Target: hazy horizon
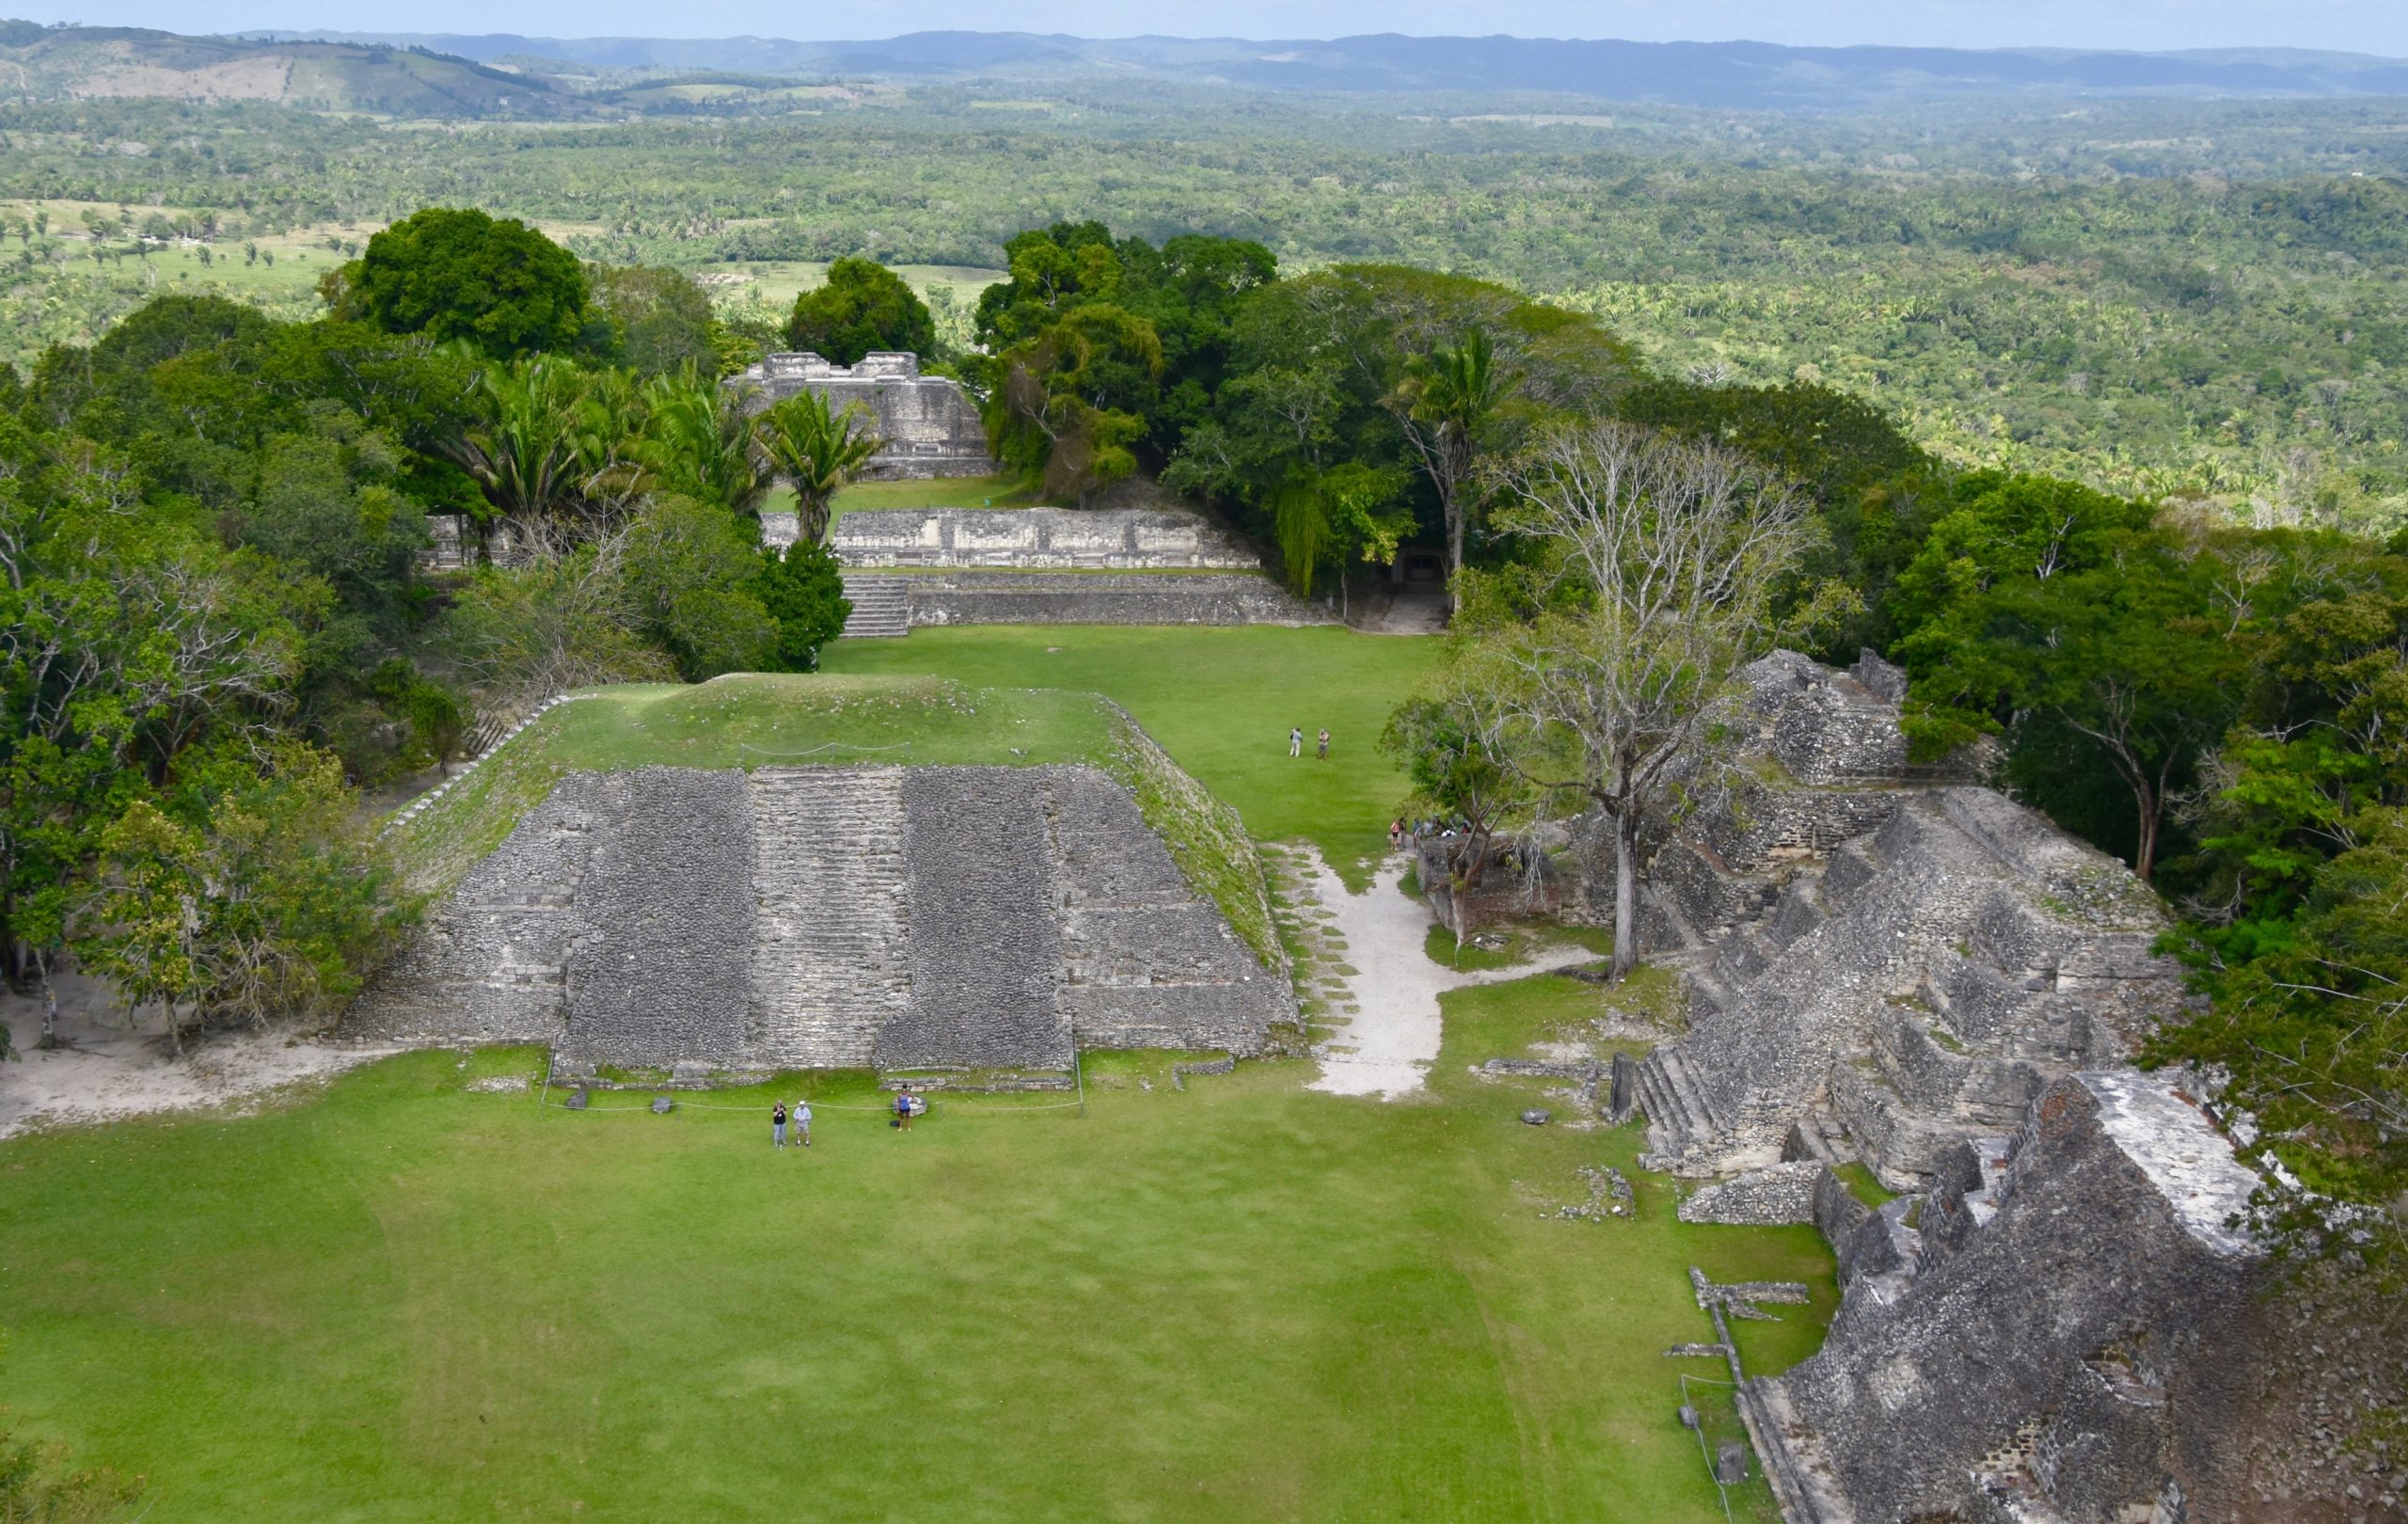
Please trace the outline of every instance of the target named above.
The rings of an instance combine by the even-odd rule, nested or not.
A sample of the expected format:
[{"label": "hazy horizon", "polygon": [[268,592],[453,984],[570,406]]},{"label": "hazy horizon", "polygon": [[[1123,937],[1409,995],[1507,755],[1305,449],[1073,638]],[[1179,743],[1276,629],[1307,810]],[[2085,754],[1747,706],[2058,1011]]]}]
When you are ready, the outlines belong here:
[{"label": "hazy horizon", "polygon": [[2334,0],[2313,7],[2252,0],[2134,0],[2110,8],[2086,0],[1854,0],[1803,7],[1776,0],[1630,0],[1605,6],[1536,0],[1478,6],[1427,2],[1374,6],[1360,0],[1164,0],[1135,27],[1126,8],[1092,0],[1023,0],[996,6],[956,0],[844,0],[817,8],[802,26],[793,7],[749,0],[670,12],[625,0],[433,0],[403,11],[334,0],[133,0],[98,14],[84,7],[5,4],[0,8],[38,22],[143,26],[185,33],[277,30],[596,38],[715,39],[748,36],[808,41],[873,40],[925,30],[1061,33],[1086,38],[1163,37],[1299,40],[1386,33],[1704,42],[1748,40],[1802,46],[2036,47],[2168,52],[2220,48],[2285,47],[2408,56],[2408,8],[2394,0]]}]

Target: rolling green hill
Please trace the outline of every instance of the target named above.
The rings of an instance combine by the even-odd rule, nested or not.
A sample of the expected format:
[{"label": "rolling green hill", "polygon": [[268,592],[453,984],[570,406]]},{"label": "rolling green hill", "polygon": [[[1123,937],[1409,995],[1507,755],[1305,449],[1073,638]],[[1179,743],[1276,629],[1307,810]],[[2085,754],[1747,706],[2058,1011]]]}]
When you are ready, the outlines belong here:
[{"label": "rolling green hill", "polygon": [[0,22],[0,99],[65,100],[162,98],[201,103],[261,101],[316,110],[418,118],[563,118],[592,115],[599,108],[535,78],[446,55],[383,44],[198,38],[139,28],[45,27],[27,22]]}]

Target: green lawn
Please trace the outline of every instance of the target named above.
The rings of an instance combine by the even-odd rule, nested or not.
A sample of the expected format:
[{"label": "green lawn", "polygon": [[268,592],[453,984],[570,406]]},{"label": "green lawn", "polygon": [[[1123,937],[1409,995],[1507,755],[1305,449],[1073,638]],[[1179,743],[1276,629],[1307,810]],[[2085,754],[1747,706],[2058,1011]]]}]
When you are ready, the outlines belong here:
[{"label": "green lawn", "polygon": [[[841,674],[934,673],[979,687],[1074,689],[1100,691],[1126,706],[1185,770],[1240,811],[1257,839],[1316,841],[1334,866],[1358,885],[1386,847],[1386,831],[1408,789],[1404,777],[1374,746],[1381,727],[1435,659],[1435,643],[1426,638],[1368,636],[1337,627],[983,627],[918,629],[903,641],[837,641],[822,654],[827,670]],[[1289,759],[1286,736],[1291,723],[1307,732],[1306,756]],[[1334,735],[1330,760],[1315,759],[1311,738],[1323,725]]]},{"label": "green lawn", "polygon": [[1303,1091],[1304,1064],[1254,1064],[1170,1091],[1157,1059],[1108,1056],[1091,1066],[1086,1115],[983,1099],[938,1110],[907,1138],[880,1125],[858,1079],[821,1077],[819,1144],[808,1156],[768,1148],[765,1093],[716,1092],[665,1119],[633,1109],[578,1114],[462,1087],[475,1075],[540,1069],[529,1054],[412,1054],[344,1077],[322,1096],[248,1118],[156,1119],[0,1143],[8,1227],[0,1243],[0,1383],[24,1434],[64,1440],[76,1462],[145,1474],[159,1519],[598,1518],[1704,1521],[1722,1517],[1693,1437],[1675,1424],[1676,1373],[1719,1376],[1718,1361],[1665,1359],[1669,1343],[1711,1338],[1684,1274],[1810,1279],[1817,1306],[1741,1332],[1752,1368],[1770,1372],[1807,1352],[1832,1308],[1830,1260],[1813,1231],[1679,1225],[1669,1183],[1640,1177],[1637,1220],[1567,1223],[1544,1213],[1582,1195],[1576,1165],[1630,1162],[1637,1135],[1521,1126],[1538,1084],[1478,1082],[1464,1068],[1578,1021],[1596,992],[1553,978],[1454,993],[1432,1101],[1388,1105]]},{"label": "green lawn", "polygon": [[837,517],[853,511],[956,507],[975,508],[984,507],[1011,508],[1039,505],[1040,497],[1016,477],[1000,475],[855,483],[842,489],[832,501],[832,510]]},{"label": "green lawn", "polygon": [[[1039,495],[1028,491],[1017,479],[1005,476],[856,483],[841,490],[831,502],[832,521],[852,512],[893,509],[958,508],[1016,508],[1038,505]],[[760,512],[791,513],[794,509],[794,489],[782,485],[773,488],[761,500]]]},{"label": "green lawn", "polygon": [[1425,937],[1424,953],[1432,961],[1447,967],[1474,972],[1509,968],[1547,951],[1581,947],[1604,957],[1612,953],[1611,929],[1592,927],[1537,926],[1531,925],[1474,926],[1474,939],[1488,933],[1503,937],[1506,945],[1497,949],[1481,948],[1476,941],[1459,946],[1451,929],[1433,924]]}]

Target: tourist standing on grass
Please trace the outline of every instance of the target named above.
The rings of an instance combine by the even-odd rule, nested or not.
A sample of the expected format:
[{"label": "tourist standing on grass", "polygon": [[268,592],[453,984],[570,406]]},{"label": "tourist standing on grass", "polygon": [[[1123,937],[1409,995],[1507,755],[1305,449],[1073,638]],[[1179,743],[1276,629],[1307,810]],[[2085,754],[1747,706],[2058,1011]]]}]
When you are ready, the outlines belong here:
[{"label": "tourist standing on grass", "polygon": [[1303,741],[1303,733],[1300,727],[1291,727],[1289,756],[1292,758],[1300,757]]},{"label": "tourist standing on grass", "polygon": [[783,1102],[773,1104],[772,1119],[773,1143],[774,1148],[782,1149],[785,1146],[787,1117],[787,1111]]},{"label": "tourist standing on grass", "polygon": [[1318,758],[1326,760],[1330,743],[1330,733],[1323,727],[1319,730],[1318,737]]},{"label": "tourist standing on grass", "polygon": [[911,1131],[912,1119],[912,1107],[910,1087],[907,1083],[898,1092],[894,1105],[899,1129],[905,1132]]},{"label": "tourist standing on grass", "polygon": [[812,1145],[811,1127],[813,1112],[806,1099],[799,1099],[792,1108],[791,1117],[797,1140],[800,1147],[807,1148]]}]

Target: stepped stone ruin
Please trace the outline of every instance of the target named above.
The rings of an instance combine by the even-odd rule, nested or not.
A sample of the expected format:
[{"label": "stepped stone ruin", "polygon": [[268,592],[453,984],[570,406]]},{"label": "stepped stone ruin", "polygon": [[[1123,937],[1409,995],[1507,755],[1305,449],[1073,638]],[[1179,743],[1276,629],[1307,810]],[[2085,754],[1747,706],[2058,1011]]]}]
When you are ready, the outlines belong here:
[{"label": "stepped stone ruin", "polygon": [[2045,1089],[2010,1137],[1961,1140],[1943,1156],[1931,1192],[1868,1211],[1827,1173],[1816,1214],[1840,1253],[1845,1299],[1820,1352],[1780,1376],[1746,1382],[1740,1403],[1777,1494],[1793,1524],[1879,1524],[1907,1519],[1989,1524],[2167,1524],[2258,1516],[2246,1441],[2265,1371],[2289,1357],[2259,1296],[2266,1262],[2255,1243],[2227,1226],[2257,1183],[2196,1105],[2165,1080],[2123,1069],[2069,1073]]},{"label": "stepped stone ruin", "polygon": [[999,468],[988,451],[984,427],[974,404],[955,380],[921,375],[918,357],[909,353],[870,353],[850,368],[834,364],[815,353],[772,353],[725,383],[747,396],[748,410],[758,410],[806,389],[821,395],[834,413],[858,405],[875,417],[875,431],[885,442],[862,473],[867,479],[921,479],[990,475]]},{"label": "stepped stone ruin", "polygon": [[[1249,544],[1199,513],[1171,508],[1068,510],[1048,508],[1000,510],[935,508],[849,513],[834,522],[829,544],[846,570],[846,591],[856,608],[843,633],[849,637],[905,635],[915,627],[960,624],[1309,624],[1336,622],[1332,610],[1297,599],[1262,569],[1260,556]],[[768,537],[794,534],[790,515],[783,527],[764,523]]]},{"label": "stepped stone ruin", "polygon": [[1260,571],[1261,557],[1251,546],[1197,513],[1166,509],[1117,509],[1112,510],[937,508],[854,512],[838,519],[831,531],[830,547],[847,568],[918,568],[1223,570]]},{"label": "stepped stone ruin", "polygon": [[[2119,864],[1976,782],[1979,756],[1912,765],[1897,720],[1904,675],[1868,654],[1846,674],[1781,652],[1747,669],[1740,709],[1751,754],[1719,802],[1656,837],[1639,922],[1651,959],[1678,970],[1688,992],[1686,1028],[1635,1066],[1628,1089],[1648,1120],[1649,1166],[1715,1181],[1683,1203],[1688,1220],[1818,1223],[1838,1251],[1844,1303],[1821,1352],[1780,1377],[1747,1383],[1740,1405],[1787,1517],[1803,1524],[1931,1521],[2165,1521],[2248,1516],[2238,1454],[2253,1363],[2274,1357],[2252,1310],[2265,1262],[2256,1245],[2226,1225],[2256,1183],[2194,1100],[2127,1062],[2151,1024],[2179,1012],[2178,968],[2150,950],[2165,923],[2155,897]],[[1877,1211],[1859,1202],[1831,1167],[1861,1160],[1901,1196]],[[1591,913],[1610,914],[1611,878],[1581,885]]]},{"label": "stepped stone ruin", "polygon": [[348,1036],[389,1042],[545,1042],[568,1074],[605,1065],[695,1072],[781,1068],[999,1071],[1037,1077],[1069,1071],[1077,1048],[1145,1046],[1259,1055],[1273,1025],[1297,1019],[1285,973],[1264,967],[1181,872],[1124,786],[1089,766],[1027,768],[765,768],[751,771],[664,769],[570,775],[433,911],[420,936],[366,991],[344,1020]]},{"label": "stepped stone ruin", "polygon": [[1795,1158],[1862,1157],[1893,1188],[1912,1189],[1931,1179],[1957,1138],[2011,1131],[2045,1085],[2065,1073],[2122,1061],[2149,1022],[2177,1008],[2178,968],[2150,950],[2165,923],[2152,895],[2118,863],[1971,780],[1970,758],[1927,768],[1909,763],[1894,700],[1900,675],[1869,655],[1846,675],[1783,652],[1748,668],[1744,715],[1755,753],[1724,807],[1702,811],[1657,844],[1641,920],[1654,957],[1682,968],[1689,991],[1688,1031],[1656,1048],[1637,1075],[1654,1166],[1705,1176]]}]

